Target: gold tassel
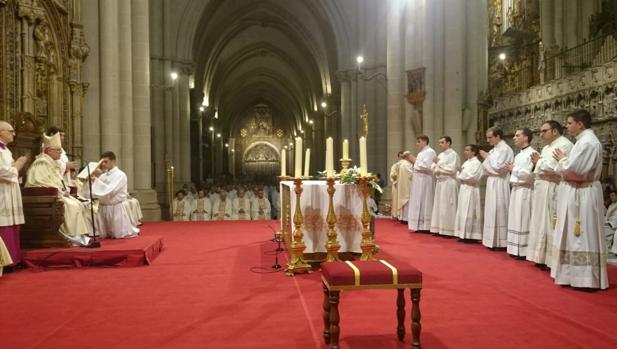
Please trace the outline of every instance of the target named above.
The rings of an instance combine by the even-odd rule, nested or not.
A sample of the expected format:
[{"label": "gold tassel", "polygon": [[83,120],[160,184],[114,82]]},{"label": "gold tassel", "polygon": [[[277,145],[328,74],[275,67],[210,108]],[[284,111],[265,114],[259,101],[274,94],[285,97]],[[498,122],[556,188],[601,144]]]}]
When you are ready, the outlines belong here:
[{"label": "gold tassel", "polygon": [[580,220],[577,219],[575,225],[574,229],[574,233],[576,237],[579,237],[581,233]]},{"label": "gold tassel", "polygon": [[557,217],[556,212],[554,209],[552,216],[552,228],[554,229],[556,225]]}]

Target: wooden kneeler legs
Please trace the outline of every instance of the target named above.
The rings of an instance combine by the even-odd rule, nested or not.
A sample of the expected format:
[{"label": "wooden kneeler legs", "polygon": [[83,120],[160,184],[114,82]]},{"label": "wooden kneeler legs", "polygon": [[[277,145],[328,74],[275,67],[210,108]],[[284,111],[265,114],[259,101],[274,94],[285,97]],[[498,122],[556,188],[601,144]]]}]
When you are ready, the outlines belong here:
[{"label": "wooden kneeler legs", "polygon": [[[340,295],[340,291],[330,291],[324,283],[323,288],[324,293],[323,312],[324,329],[323,334],[325,343],[330,344],[332,349],[339,349],[339,339],[340,329],[339,324],[340,318],[338,308]],[[420,322],[421,318],[420,307],[420,298],[421,288],[411,288],[411,304],[412,302],[411,318],[412,348],[417,349],[421,348],[420,340],[421,326]],[[404,289],[397,289],[397,334],[399,341],[403,341],[405,336],[404,317],[405,319],[405,308]]]}]

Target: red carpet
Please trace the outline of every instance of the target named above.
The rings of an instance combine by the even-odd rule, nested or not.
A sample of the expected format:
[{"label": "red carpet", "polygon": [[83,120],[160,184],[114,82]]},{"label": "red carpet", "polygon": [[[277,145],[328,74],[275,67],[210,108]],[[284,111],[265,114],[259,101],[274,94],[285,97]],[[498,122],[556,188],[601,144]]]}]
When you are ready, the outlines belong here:
[{"label": "red carpet", "polygon": [[101,248],[88,248],[78,247],[24,250],[22,257],[27,266],[35,268],[61,268],[95,266],[134,267],[139,266],[148,265],[156,258],[163,248],[163,238],[159,235],[150,235],[127,239],[101,239]]},{"label": "red carpet", "polygon": [[[148,223],[142,228],[145,236],[163,235],[165,240],[165,251],[147,268],[87,268],[41,272],[23,270],[0,277],[0,348],[265,348],[328,348],[322,343],[321,289],[319,272],[290,278],[281,273],[256,274],[250,271],[250,267],[261,266],[268,272],[273,260],[274,243],[268,242],[278,222],[206,222],[202,223]],[[611,287],[608,291],[584,292],[554,285],[548,275],[527,262],[514,260],[502,252],[493,252],[479,245],[471,245],[430,235],[409,233],[404,226],[388,221],[377,221],[377,237],[382,250],[380,257],[394,256],[407,259],[424,273],[424,288],[422,292],[422,348],[617,348],[617,268],[609,267]],[[410,335],[402,345],[396,340],[395,291],[343,292],[341,296],[341,343],[343,348],[410,348]]]}]

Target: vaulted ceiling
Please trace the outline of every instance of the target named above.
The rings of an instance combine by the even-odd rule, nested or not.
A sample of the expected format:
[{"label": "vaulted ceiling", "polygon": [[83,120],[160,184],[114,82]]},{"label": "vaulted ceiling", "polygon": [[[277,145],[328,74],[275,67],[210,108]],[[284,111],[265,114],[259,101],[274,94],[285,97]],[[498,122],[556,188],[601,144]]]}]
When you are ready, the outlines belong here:
[{"label": "vaulted ceiling", "polygon": [[219,118],[218,122],[223,131],[228,134],[234,131],[233,125],[257,103],[264,102],[271,106],[274,117],[280,119],[278,124],[287,125],[289,131],[298,131],[304,129],[309,117],[317,108],[323,98],[333,93],[333,80],[337,65],[337,40],[331,18],[338,12],[329,1],[293,1],[211,0],[204,8],[194,33],[192,48],[192,59],[195,65],[194,83],[197,90],[202,90],[209,106],[217,109]]}]

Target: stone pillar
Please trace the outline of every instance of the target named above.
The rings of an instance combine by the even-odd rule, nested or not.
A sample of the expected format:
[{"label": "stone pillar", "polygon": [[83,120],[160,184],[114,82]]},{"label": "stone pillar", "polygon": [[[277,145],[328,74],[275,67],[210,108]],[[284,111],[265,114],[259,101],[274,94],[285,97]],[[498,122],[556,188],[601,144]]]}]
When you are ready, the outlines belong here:
[{"label": "stone pillar", "polygon": [[580,24],[581,17],[581,13],[579,11],[578,4],[578,0],[571,0],[567,1],[564,1],[564,7],[563,11],[564,15],[564,29],[565,33],[564,43],[568,48],[572,48],[583,42],[579,40],[578,33],[578,28]]},{"label": "stone pillar", "polygon": [[386,149],[387,165],[387,171],[397,160],[396,155],[398,151],[403,150],[405,146],[403,143],[404,131],[403,115],[404,89],[405,80],[403,68],[403,61],[404,39],[403,33],[404,27],[402,21],[405,2],[399,1],[389,1],[389,7],[387,25],[387,47],[386,51],[387,99],[387,145]]},{"label": "stone pillar", "polygon": [[119,78],[120,90],[119,94],[120,106],[120,111],[118,115],[119,122],[121,126],[121,146],[118,162],[121,169],[126,173],[128,181],[128,190],[132,193],[134,186],[134,171],[133,154],[134,150],[133,131],[133,83],[132,60],[132,36],[131,13],[131,1],[119,1],[118,16],[119,25],[118,29],[119,41]]},{"label": "stone pillar", "polygon": [[[341,96],[340,117],[340,129],[341,133],[339,141],[335,148],[340,149],[338,159],[342,158],[342,140],[347,139],[351,142],[352,133],[351,132],[350,112],[351,94],[351,83],[347,76],[346,72],[339,73],[339,78],[341,85]],[[338,164],[334,166],[341,166]]]},{"label": "stone pillar", "polygon": [[540,2],[540,17],[541,33],[543,44],[547,48],[553,47],[555,45],[554,28],[554,0],[544,0]]},{"label": "stone pillar", "polygon": [[100,2],[100,76],[101,96],[100,101],[101,109],[101,145],[103,151],[111,150],[118,154],[120,149],[122,139],[120,133],[121,129],[120,110],[120,101],[119,90],[120,92],[118,45],[119,40],[118,0],[109,0]]},{"label": "stone pillar", "polygon": [[191,153],[190,144],[190,98],[189,77],[191,72],[189,68],[182,67],[178,73],[177,86],[177,103],[178,107],[177,111],[178,119],[178,130],[174,133],[178,136],[174,139],[174,143],[177,144],[177,150],[179,153],[176,158],[179,163],[177,174],[177,181],[181,181],[183,184],[191,182],[191,170],[190,157]]},{"label": "stone pillar", "polygon": [[149,15],[148,0],[132,0],[131,4],[132,22],[132,40],[133,114],[134,170],[134,194],[140,202],[145,221],[156,221],[161,219],[161,210],[158,203],[156,191],[152,190],[152,166],[150,97],[150,64]]},{"label": "stone pillar", "polygon": [[[444,41],[448,45],[444,45],[443,58],[443,70],[445,78],[440,81],[444,81],[444,85],[442,98],[444,107],[443,118],[444,116],[443,134],[450,136],[452,139],[452,148],[460,154],[464,149],[463,128],[462,130],[464,87],[465,53],[467,49],[465,45],[465,12],[466,2],[460,1],[452,1],[444,8],[444,26],[445,30]],[[443,136],[439,134],[435,134],[434,146],[437,146],[437,137]]]},{"label": "stone pillar", "polygon": [[560,48],[564,48],[564,37],[563,33],[564,17],[564,0],[554,0],[554,38],[556,47]]},{"label": "stone pillar", "polygon": [[463,79],[466,83],[465,90],[465,108],[463,112],[463,129],[466,133],[465,138],[465,144],[476,143],[475,137],[478,125],[478,109],[477,104],[480,91],[486,92],[488,80],[487,76],[488,66],[488,12],[486,0],[482,0],[467,4],[466,13],[466,48],[466,74]]},{"label": "stone pillar", "polygon": [[422,127],[422,132],[432,139],[436,115],[436,111],[434,106],[435,100],[434,84],[435,76],[434,56],[435,44],[435,36],[439,41],[439,37],[434,34],[435,30],[434,25],[436,22],[438,27],[441,22],[436,21],[435,6],[433,2],[425,3],[423,14],[430,20],[425,20],[423,33],[424,32],[425,39],[422,43],[422,62],[424,67],[426,67],[425,76],[425,83],[426,93],[425,100],[423,104]]}]

